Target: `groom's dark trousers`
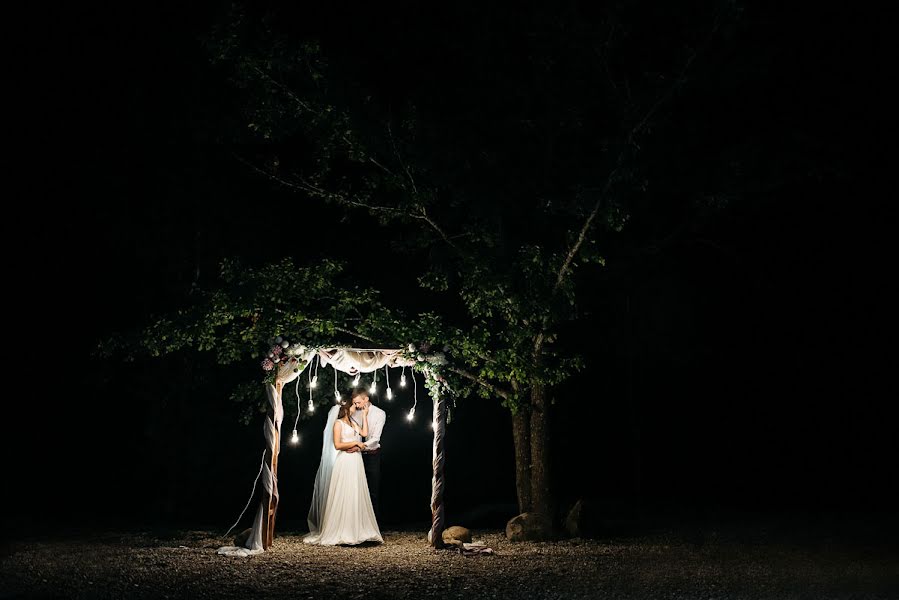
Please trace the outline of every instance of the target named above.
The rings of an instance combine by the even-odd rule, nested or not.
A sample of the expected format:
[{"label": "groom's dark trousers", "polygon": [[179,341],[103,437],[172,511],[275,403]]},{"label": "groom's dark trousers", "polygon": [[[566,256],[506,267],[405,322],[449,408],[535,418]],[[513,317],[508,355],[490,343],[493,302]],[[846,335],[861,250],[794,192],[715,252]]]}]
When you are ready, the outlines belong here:
[{"label": "groom's dark trousers", "polygon": [[379,495],[381,464],[381,448],[374,451],[362,451],[364,470],[366,475],[369,493],[376,518],[380,526]]}]

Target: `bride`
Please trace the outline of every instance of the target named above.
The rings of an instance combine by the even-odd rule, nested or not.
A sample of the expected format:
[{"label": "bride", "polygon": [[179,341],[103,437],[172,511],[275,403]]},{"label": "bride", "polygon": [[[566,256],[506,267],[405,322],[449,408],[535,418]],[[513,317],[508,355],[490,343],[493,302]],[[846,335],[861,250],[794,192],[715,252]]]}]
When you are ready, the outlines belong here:
[{"label": "bride", "polygon": [[326,424],[322,458],[316,479],[309,516],[310,533],[304,536],[304,543],[324,545],[354,545],[369,541],[383,542],[370,499],[361,453],[353,450],[366,448],[360,437],[368,436],[368,408],[362,409],[362,427],[358,426],[351,418],[357,410],[351,400],[342,405],[333,407],[328,420],[328,425],[333,424],[330,440]]}]

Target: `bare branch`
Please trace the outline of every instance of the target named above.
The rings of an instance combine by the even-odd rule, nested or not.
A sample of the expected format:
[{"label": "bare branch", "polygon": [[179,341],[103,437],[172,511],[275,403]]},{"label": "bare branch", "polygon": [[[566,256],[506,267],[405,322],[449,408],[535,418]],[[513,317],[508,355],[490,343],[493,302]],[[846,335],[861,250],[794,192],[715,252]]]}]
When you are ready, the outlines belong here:
[{"label": "bare branch", "polygon": [[292,181],[278,175],[271,171],[258,166],[237,154],[232,154],[237,160],[259,174],[293,191],[304,192],[311,195],[335,201],[350,206],[366,209],[370,211],[389,212],[401,216],[423,219],[421,216],[409,213],[394,207],[374,205],[354,199],[348,195],[335,192],[330,192],[302,179]]},{"label": "bare branch", "polygon": [[413,193],[417,198],[418,194],[418,190],[414,179],[411,174],[398,149],[395,142],[395,138],[392,132],[392,127],[390,122],[388,119],[387,125],[388,135],[395,155],[399,163],[404,170],[411,184]]},{"label": "bare branch", "polygon": [[283,186],[295,191],[301,191],[315,195],[321,195],[326,194],[326,192],[304,181],[294,182],[285,179],[269,170],[264,169],[254,164],[236,153],[232,153],[233,157],[240,162],[257,173]]},{"label": "bare branch", "polygon": [[[695,50],[690,54],[674,82],[650,107],[641,119],[635,124],[626,137],[626,142],[617,158],[615,167],[611,170],[601,190],[598,198],[583,224],[574,243],[570,248],[559,270],[553,290],[553,294],[557,292],[570,269],[571,263],[585,241],[586,235],[594,221],[614,181],[615,177],[623,165],[626,154],[634,144],[635,138],[646,126],[659,109],[664,105],[685,82],[685,75],[701,51],[708,45],[720,24],[720,15],[717,15],[707,38],[699,50]],[[537,343],[538,347],[543,344]]]},{"label": "bare branch", "polygon": [[670,87],[657,100],[650,108],[641,120],[633,128],[628,137],[628,143],[633,143],[634,138],[646,125],[654,115],[674,94],[683,84],[686,80],[685,76],[694,62],[701,52],[703,52],[710,43],[714,35],[719,30],[721,19],[720,12],[715,18],[710,31],[706,39],[699,48],[692,51],[685,62],[679,74]]},{"label": "bare branch", "polygon": [[[569,249],[557,274],[556,281],[553,288],[553,294],[557,293],[570,269],[574,258],[580,250],[593,223],[614,182],[616,176],[624,164],[624,160],[629,150],[636,146],[634,141],[636,137],[646,126],[654,115],[674,94],[677,89],[684,83],[686,74],[698,55],[699,50],[694,50],[686,61],[678,76],[673,83],[650,107],[641,119],[635,124],[626,137],[626,142],[617,158],[615,166],[609,173],[601,189],[596,202],[579,230],[577,238]],[[548,324],[548,318],[544,318],[542,330],[534,338],[533,354],[534,360],[538,361],[546,340],[545,332]],[[716,17],[708,37],[700,50],[705,49],[720,25],[720,14]]]},{"label": "bare branch", "polygon": [[377,212],[386,212],[402,216],[409,216],[414,217],[414,215],[410,215],[402,210],[394,207],[375,205],[364,202],[343,197],[337,200],[349,206],[351,206]]},{"label": "bare branch", "polygon": [[576,240],[569,250],[557,275],[556,281],[553,288],[553,294],[557,292],[569,270],[571,264],[584,242],[587,234],[601,207],[604,200],[614,181],[615,176],[623,163],[624,150],[619,156],[618,165],[610,172],[596,202],[580,230]]},{"label": "bare branch", "polygon": [[[291,182],[268,171],[263,170],[238,156],[239,160],[257,172],[287,187],[344,203],[348,205],[375,211],[388,212],[399,215],[404,215],[425,222],[439,235],[442,240],[459,252],[460,249],[428,213],[424,207],[420,207],[420,214],[410,213],[391,207],[372,205],[354,200],[342,195],[324,190],[305,181],[299,183]],[[340,138],[348,148],[358,153],[366,160],[377,167],[397,181],[401,188],[409,192],[403,179],[345,135],[341,133]],[[257,66],[253,65],[254,71],[281,90],[304,111],[319,115],[323,114],[304,101],[288,87]],[[416,183],[410,171],[403,161],[397,149],[390,127],[388,122],[388,133],[395,153],[411,184],[413,198],[417,198],[419,194]]]},{"label": "bare branch", "polygon": [[347,146],[362,155],[366,160],[380,169],[399,182],[400,185],[404,190],[405,188],[402,178],[394,173],[394,172],[384,165],[374,157],[370,155],[360,146],[351,140],[345,135],[341,135],[341,139],[347,144]]},{"label": "bare branch", "polygon": [[456,250],[460,251],[459,247],[451,239],[433,219],[429,216],[425,207],[420,205],[421,215],[410,215],[416,218],[424,220],[433,229],[438,233],[444,241]]},{"label": "bare branch", "polygon": [[[253,64],[253,70],[263,78],[282,91],[304,111],[313,113],[319,116],[325,115],[323,111],[315,109],[312,105],[305,101],[286,85],[270,75],[268,72]],[[399,180],[402,180],[388,168],[374,157],[370,155],[363,149],[354,142],[345,134],[341,134],[340,139],[345,143],[347,147],[352,149],[359,153],[364,159],[376,166],[391,176]]]},{"label": "bare branch", "polygon": [[322,115],[323,113],[312,108],[312,106],[303,100],[287,86],[273,77],[267,72],[255,65],[251,66],[255,72],[268,81],[283,91],[289,97],[303,110],[307,112],[311,112],[318,115]]}]

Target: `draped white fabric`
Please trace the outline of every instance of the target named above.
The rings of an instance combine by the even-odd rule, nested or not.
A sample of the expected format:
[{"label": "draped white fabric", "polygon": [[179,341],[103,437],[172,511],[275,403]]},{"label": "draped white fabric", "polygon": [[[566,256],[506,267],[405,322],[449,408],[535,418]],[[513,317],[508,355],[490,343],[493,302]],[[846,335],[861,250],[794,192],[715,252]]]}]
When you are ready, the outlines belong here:
[{"label": "draped white fabric", "polygon": [[326,504],[329,489],[332,470],[339,451],[335,448],[333,440],[333,430],[340,407],[336,405],[330,409],[325,427],[323,431],[323,437],[321,458],[314,485],[313,495],[307,520],[310,533],[315,535],[319,534]]},{"label": "draped white fabric", "polygon": [[[267,498],[270,493],[275,499],[279,499],[277,480],[272,471],[270,463],[266,462],[263,466],[261,474],[261,483],[265,491],[254,519],[252,530],[245,547],[229,546],[219,548],[218,553],[223,555],[236,556],[248,556],[263,552],[263,545],[262,541],[264,513],[267,509]],[[274,420],[266,418],[263,424],[266,447],[274,457],[281,450],[275,442],[279,436],[284,414],[280,391],[274,386],[266,383],[266,393],[269,404],[272,409]],[[279,379],[282,373],[291,380],[296,378],[297,374],[288,366],[282,366],[279,370]]]},{"label": "draped white fabric", "polygon": [[354,375],[358,372],[368,373],[384,367],[400,367],[405,366],[410,367],[414,365],[415,361],[401,357],[399,350],[360,351],[349,349],[338,348],[336,349],[325,349],[318,352],[322,366],[331,365],[339,371]]},{"label": "draped white fabric", "polygon": [[296,356],[297,363],[292,363],[286,362],[280,364],[276,380],[281,382],[284,386],[298,378],[303,369],[297,367],[297,364],[306,365],[316,354],[316,350],[308,350]]}]

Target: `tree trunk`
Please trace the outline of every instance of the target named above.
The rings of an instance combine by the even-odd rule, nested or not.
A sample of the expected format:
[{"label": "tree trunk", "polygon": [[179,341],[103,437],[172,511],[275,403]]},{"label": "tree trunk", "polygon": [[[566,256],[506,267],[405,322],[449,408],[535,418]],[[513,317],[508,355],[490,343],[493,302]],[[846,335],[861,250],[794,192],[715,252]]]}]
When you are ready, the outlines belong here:
[{"label": "tree trunk", "polygon": [[516,471],[516,485],[519,513],[529,512],[532,508],[531,489],[531,452],[530,429],[530,411],[522,406],[512,417],[513,437]]},{"label": "tree trunk", "polygon": [[548,432],[548,415],[546,397],[546,389],[542,383],[534,383],[531,388],[530,435],[531,483],[531,511],[544,515],[549,521],[554,521],[554,501],[550,488],[550,464]]}]

